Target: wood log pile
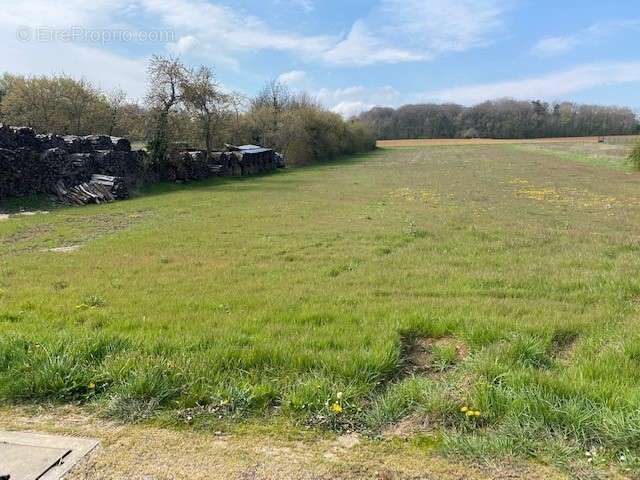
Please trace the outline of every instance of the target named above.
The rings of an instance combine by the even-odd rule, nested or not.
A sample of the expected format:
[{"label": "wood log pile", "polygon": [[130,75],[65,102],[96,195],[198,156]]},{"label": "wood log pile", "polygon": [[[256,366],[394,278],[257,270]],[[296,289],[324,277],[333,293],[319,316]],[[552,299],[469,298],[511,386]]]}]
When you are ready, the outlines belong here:
[{"label": "wood log pile", "polygon": [[283,167],[284,163],[282,157],[276,154],[273,150],[251,145],[240,147],[226,145],[226,150],[221,152],[211,152],[208,157],[206,152],[197,150],[184,150],[171,155],[166,167],[160,176],[163,180],[184,182],[201,180],[216,176],[244,176],[270,172]]},{"label": "wood log pile", "polygon": [[128,198],[129,192],[124,178],[93,174],[90,181],[72,185],[68,187],[63,180],[58,180],[54,188],[56,194],[60,202],[76,205],[84,205],[92,203],[98,204],[111,202],[116,200]]},{"label": "wood log pile", "polygon": [[61,179],[55,184],[55,190],[60,202],[78,205],[85,205],[91,203],[97,204],[111,202],[116,199],[112,193],[110,188],[101,183],[85,182],[67,188]]},{"label": "wood log pile", "polygon": [[284,159],[272,150],[253,145],[238,147],[227,144],[225,151],[208,153],[198,150],[181,150],[169,155],[163,165],[149,165],[143,151],[132,151],[129,140],[101,135],[79,136],[60,136],[52,134],[36,134],[31,128],[0,125],[0,201],[11,196],[24,196],[42,193],[54,194],[61,202],[73,204],[101,203],[126,198],[130,191],[144,182],[167,181],[185,182],[202,180],[218,176],[241,176],[265,173],[284,167]]},{"label": "wood log pile", "polygon": [[[145,158],[143,151],[132,151],[129,140],[104,135],[78,136],[61,136],[50,134],[36,134],[31,128],[21,127],[11,127],[0,124],[0,200],[10,196],[24,196],[42,193],[51,193],[59,196],[61,185],[64,190],[70,190],[74,186],[93,189],[91,181],[93,175],[97,174],[118,178],[117,184],[124,183],[125,188],[118,191],[113,198],[122,198],[123,193],[140,184],[144,175]],[[101,197],[91,189],[90,193]]]}]

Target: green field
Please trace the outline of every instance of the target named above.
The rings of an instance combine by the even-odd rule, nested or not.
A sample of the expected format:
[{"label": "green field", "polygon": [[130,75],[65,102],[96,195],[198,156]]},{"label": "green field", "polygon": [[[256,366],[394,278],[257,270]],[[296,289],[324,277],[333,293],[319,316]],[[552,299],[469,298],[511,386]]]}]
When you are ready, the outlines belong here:
[{"label": "green field", "polygon": [[487,459],[515,455],[577,470],[598,467],[640,471],[640,176],[619,163],[618,169],[573,159],[591,152],[564,153],[507,145],[388,149],[326,165],[295,169],[264,177],[216,180],[187,186],[158,186],[129,201],[99,206],[53,209],[49,213],[0,219],[0,398],[3,403],[82,402],[109,416],[131,422],[153,418],[202,428],[264,417],[339,431],[353,429],[375,436],[401,430],[419,438],[436,451]]}]

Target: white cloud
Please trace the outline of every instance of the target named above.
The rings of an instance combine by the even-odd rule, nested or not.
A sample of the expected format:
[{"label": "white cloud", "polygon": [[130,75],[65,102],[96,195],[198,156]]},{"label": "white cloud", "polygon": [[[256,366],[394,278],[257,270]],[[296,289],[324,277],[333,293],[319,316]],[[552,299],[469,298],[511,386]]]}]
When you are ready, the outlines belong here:
[{"label": "white cloud", "polygon": [[580,43],[578,39],[570,36],[561,37],[549,37],[541,40],[533,47],[532,52],[538,56],[547,57],[564,54],[568,53],[578,46]]},{"label": "white cloud", "polygon": [[[445,53],[463,51],[489,44],[492,36],[501,26],[507,0],[381,0],[367,17],[355,21],[348,34],[342,37],[329,35],[306,35],[272,28],[261,19],[236,9],[202,0],[137,0],[147,13],[159,17],[163,23],[177,30],[181,36],[196,36],[201,42],[200,54],[227,56],[243,51],[269,50],[288,51],[310,60],[320,60],[333,65],[359,66],[380,63],[394,63],[427,60]],[[297,4],[312,8],[314,3],[305,0],[294,0]]]},{"label": "white cloud", "polygon": [[[427,60],[448,52],[462,51],[488,44],[502,22],[504,0],[377,0],[377,4],[369,14],[354,23],[348,32],[342,35],[296,33],[294,28],[278,29],[269,25],[267,21],[239,8],[232,8],[211,0],[67,0],[56,3],[50,0],[34,0],[27,2],[0,0],[0,34],[5,38],[1,46],[0,69],[32,74],[46,74],[64,72],[100,80],[105,84],[113,83],[115,76],[87,57],[103,59],[117,71],[123,71],[124,79],[119,81],[135,95],[140,95],[140,85],[146,80],[139,53],[137,59],[123,43],[115,54],[114,45],[87,42],[21,43],[14,36],[19,25],[34,28],[44,25],[58,29],[69,29],[76,26],[89,30],[130,30],[160,29],[172,31],[173,37],[146,48],[147,52],[164,48],[171,54],[197,56],[218,66],[239,69],[243,54],[266,50],[288,52],[307,62],[319,62],[341,66],[354,66]],[[315,6],[314,0],[276,0],[309,11]],[[300,73],[290,73],[284,79],[299,86],[304,83]],[[370,104],[370,100],[359,98],[336,100],[334,106],[344,102]],[[128,71],[127,65],[136,65],[135,71]]]},{"label": "white cloud", "polygon": [[[240,10],[202,0],[95,0],[91,2],[72,0],[56,3],[49,0],[34,0],[28,3],[11,0],[0,0],[0,35],[4,38],[0,48],[0,70],[36,74],[66,73],[93,78],[99,77],[104,84],[113,83],[114,73],[101,68],[96,62],[80,62],[84,52],[94,52],[93,58],[108,58],[110,64],[118,62],[122,65],[136,64],[136,69],[126,73],[122,83],[134,96],[140,93],[139,85],[146,80],[146,65],[140,66],[138,60],[130,55],[110,53],[112,45],[82,41],[20,42],[16,37],[17,28],[29,27],[31,36],[40,26],[68,31],[79,25],[86,31],[119,29],[131,31],[152,29],[170,31],[177,40],[168,39],[150,47],[157,51],[162,48],[175,55],[198,55],[221,66],[239,68],[239,53],[266,50],[289,51],[301,56],[317,58],[320,53],[336,43],[337,39],[324,36],[308,36],[274,30],[261,19]],[[135,74],[140,78],[135,84],[130,79]]]},{"label": "white cloud", "polygon": [[485,46],[491,43],[493,35],[502,27],[504,15],[507,9],[507,2],[503,0],[382,0],[366,18],[356,21],[347,36],[340,42],[322,54],[322,58],[331,64],[361,66],[379,63],[394,63],[429,60],[450,52],[460,52]]},{"label": "white cloud", "polygon": [[171,42],[167,44],[167,48],[173,53],[177,55],[182,55],[187,53],[193,50],[199,43],[198,39],[192,35],[185,35],[187,36],[180,37],[177,42]]},{"label": "white cloud", "polygon": [[401,97],[401,93],[389,86],[377,87],[351,86],[351,87],[339,89],[328,89],[324,88],[315,92],[315,97],[324,105],[333,111],[342,115],[347,118],[377,106],[385,106],[396,105]]},{"label": "white cloud", "polygon": [[306,36],[273,29],[261,19],[229,7],[200,0],[138,0],[147,13],[158,17],[166,25],[177,30],[182,36],[194,36],[201,40],[201,53],[221,57],[229,57],[238,52],[264,50],[290,51],[302,55],[315,55],[331,46],[335,40],[327,36]]},{"label": "white cloud", "polygon": [[295,8],[299,8],[303,10],[308,13],[312,12],[315,8],[314,0],[277,0],[276,3],[283,4],[291,6]]},{"label": "white cloud", "polygon": [[[30,2],[17,2],[10,0],[0,0],[0,72],[7,71],[18,74],[35,75],[66,74],[77,78],[84,77],[103,89],[124,88],[132,98],[142,98],[145,90],[147,58],[127,57],[110,52],[100,43],[87,43],[64,41],[38,41],[34,39],[35,29],[43,26],[60,31],[69,32],[75,27],[81,26],[85,29],[102,29],[122,27],[121,23],[115,23],[114,18],[117,12],[131,12],[124,0],[95,0],[91,2],[80,0],[67,0],[64,5],[46,0],[34,0]],[[27,41],[18,39],[18,28],[27,27],[26,31],[32,38]]]},{"label": "white cloud", "polygon": [[82,25],[83,26],[99,24],[104,20],[109,21],[110,17],[101,15],[105,12],[123,10],[126,3],[122,0],[94,0],[90,2],[83,0],[67,0],[63,3],[46,0],[35,0],[27,2],[22,2],[11,0],[0,0],[0,10],[2,14],[0,18],[0,23],[33,27],[45,25],[49,27],[60,28]]},{"label": "white cloud", "polygon": [[18,74],[30,75],[35,74],[65,74],[78,78],[85,77],[101,88],[108,90],[116,88],[123,88],[133,98],[142,99],[145,93],[147,58],[130,59],[99,49],[71,43],[18,43],[14,38],[13,32],[0,32],[0,72],[7,71]]},{"label": "white cloud", "polygon": [[305,85],[307,81],[307,74],[305,71],[297,70],[292,71],[281,74],[278,78],[279,81],[292,87],[300,87]]},{"label": "white cloud", "polygon": [[619,20],[600,22],[593,25],[572,35],[557,36],[544,38],[537,42],[532,48],[531,52],[536,55],[542,57],[548,57],[566,54],[574,50],[579,47],[597,44],[600,40],[627,30],[640,30],[640,20],[634,19],[628,20]]},{"label": "white cloud", "polygon": [[341,115],[345,118],[350,118],[355,116],[363,112],[370,110],[376,106],[375,104],[366,103],[361,101],[346,101],[338,104],[333,107],[332,111]]},{"label": "white cloud", "polygon": [[450,101],[465,104],[475,104],[486,100],[506,97],[518,99],[546,99],[551,100],[578,92],[601,86],[613,85],[632,82],[640,82],[640,61],[603,63],[584,65],[568,70],[530,78],[452,88],[420,94],[415,97],[420,101]]},{"label": "white cloud", "polygon": [[397,63],[411,61],[425,60],[427,58],[423,54],[399,48],[388,46],[383,42],[371,31],[364,21],[357,21],[352,28],[348,36],[334,47],[322,54],[322,58],[329,63],[340,65],[353,66],[363,66],[378,63]]}]

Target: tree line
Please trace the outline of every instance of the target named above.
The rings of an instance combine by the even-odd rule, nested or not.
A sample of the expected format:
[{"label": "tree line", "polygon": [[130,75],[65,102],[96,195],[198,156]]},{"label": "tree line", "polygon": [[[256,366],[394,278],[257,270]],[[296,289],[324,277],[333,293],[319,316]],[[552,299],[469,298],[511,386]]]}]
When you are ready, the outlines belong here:
[{"label": "tree line", "polygon": [[75,135],[86,135],[97,132],[114,136],[128,136],[135,140],[143,140],[145,132],[145,109],[136,103],[128,101],[126,93],[119,89],[108,92],[101,91],[85,79],[75,79],[65,75],[48,77],[44,76],[28,77],[6,73],[0,77],[0,121],[9,125],[28,126],[40,132]]},{"label": "tree line", "polygon": [[610,135],[625,135],[640,132],[640,125],[636,114],[629,108],[610,106],[584,105],[569,102],[553,103],[538,101],[521,101],[509,99],[500,99],[486,102],[470,107],[454,104],[434,104],[406,105],[396,109],[377,107],[360,115],[356,118],[368,126],[378,139],[445,138],[499,138],[506,139]]},{"label": "tree line", "polygon": [[354,120],[348,121],[324,108],[312,97],[304,93],[293,93],[282,83],[271,81],[253,98],[248,98],[237,92],[226,91],[216,81],[213,69],[207,66],[190,68],[176,58],[155,56],[149,62],[147,94],[141,104],[132,100],[120,89],[108,92],[103,91],[85,79],[75,79],[66,75],[50,76],[25,76],[6,73],[0,77],[0,123],[32,127],[38,132],[72,135],[106,134],[146,143],[151,160],[162,164],[175,149],[196,148],[208,152],[224,148],[225,144],[261,144],[285,154],[289,164],[302,164],[328,160],[340,155],[370,150],[375,147],[375,139],[364,123]]},{"label": "tree line", "polygon": [[161,162],[167,157],[167,152],[176,141],[186,141],[209,152],[225,143],[240,144],[256,144],[270,147],[284,153],[290,164],[301,164],[328,160],[340,155],[361,152],[375,148],[375,137],[359,120],[345,121],[337,114],[327,110],[311,96],[305,93],[292,93],[287,86],[277,81],[268,82],[254,98],[247,98],[236,92],[225,92],[216,82],[213,70],[205,65],[195,69],[189,68],[175,58],[153,56],[149,68],[149,88],[146,100],[150,118],[149,149],[152,159]]}]

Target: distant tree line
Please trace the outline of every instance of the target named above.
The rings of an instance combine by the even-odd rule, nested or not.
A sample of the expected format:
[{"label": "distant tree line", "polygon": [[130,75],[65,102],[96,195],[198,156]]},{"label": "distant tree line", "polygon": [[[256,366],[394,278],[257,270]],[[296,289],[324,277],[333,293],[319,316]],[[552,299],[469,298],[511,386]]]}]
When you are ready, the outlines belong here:
[{"label": "distant tree line", "polygon": [[375,147],[375,138],[364,124],[358,121],[345,121],[338,115],[328,111],[306,93],[294,94],[284,85],[276,81],[269,82],[255,98],[247,98],[238,93],[223,90],[216,81],[213,70],[208,67],[188,68],[179,59],[153,56],[148,67],[148,91],[143,104],[130,100],[123,90],[104,92],[85,79],[75,79],[68,76],[23,76],[6,73],[0,77],[0,123],[33,127],[37,132],[75,135],[104,134],[123,137],[146,144],[152,161],[164,162],[173,149],[188,147],[210,151],[224,148],[225,143],[238,144],[255,143],[273,148],[286,155],[290,164],[301,164],[328,160],[340,155],[370,150]]},{"label": "distant tree line", "polygon": [[640,129],[638,119],[633,111],[628,108],[611,106],[582,105],[568,102],[556,103],[548,103],[540,101],[521,101],[509,99],[501,99],[486,102],[470,107],[453,104],[433,104],[407,105],[396,109],[377,107],[358,116],[358,120],[362,122],[380,139],[443,138],[499,138],[503,139],[609,135],[623,135],[637,133]]}]

